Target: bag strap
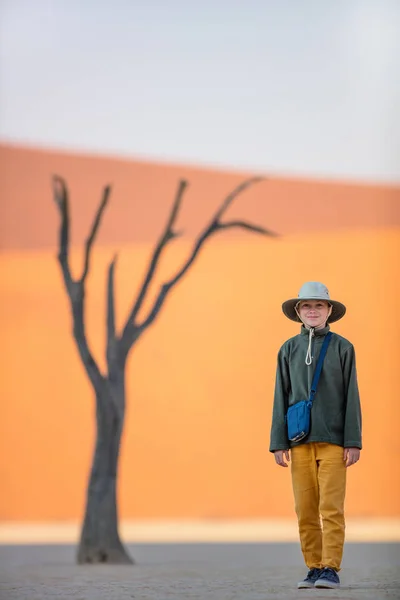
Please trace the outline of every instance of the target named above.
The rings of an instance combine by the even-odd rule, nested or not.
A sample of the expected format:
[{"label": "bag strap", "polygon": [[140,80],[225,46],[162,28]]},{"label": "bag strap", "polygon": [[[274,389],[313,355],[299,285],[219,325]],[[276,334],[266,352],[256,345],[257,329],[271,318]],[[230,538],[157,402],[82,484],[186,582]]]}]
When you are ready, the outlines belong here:
[{"label": "bag strap", "polygon": [[328,347],[330,341],[332,336],[332,332],[328,332],[325,337],[320,353],[315,371],[313,378],[309,400],[312,403],[317,390],[317,388],[323,364]]}]

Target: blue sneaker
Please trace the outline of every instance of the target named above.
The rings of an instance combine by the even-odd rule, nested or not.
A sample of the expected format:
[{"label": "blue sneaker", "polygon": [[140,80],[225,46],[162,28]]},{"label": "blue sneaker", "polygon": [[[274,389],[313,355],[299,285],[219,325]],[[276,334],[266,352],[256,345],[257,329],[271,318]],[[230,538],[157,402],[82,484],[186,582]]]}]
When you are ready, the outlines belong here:
[{"label": "blue sneaker", "polygon": [[326,567],[322,570],[320,575],[317,579],[314,584],[316,588],[327,588],[332,589],[340,587],[340,581],[339,577],[337,573],[334,569]]},{"label": "blue sneaker", "polygon": [[309,570],[307,575],[305,579],[298,583],[298,589],[313,588],[315,584],[315,583],[319,578],[322,572],[322,569],[314,568],[313,568]]}]

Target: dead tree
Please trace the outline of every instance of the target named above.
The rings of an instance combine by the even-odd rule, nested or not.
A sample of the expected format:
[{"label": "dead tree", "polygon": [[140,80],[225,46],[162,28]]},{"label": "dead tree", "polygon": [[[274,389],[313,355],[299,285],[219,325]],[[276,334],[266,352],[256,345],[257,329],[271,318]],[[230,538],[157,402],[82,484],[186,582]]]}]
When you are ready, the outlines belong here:
[{"label": "dead tree", "polygon": [[101,372],[89,346],[85,329],[85,286],[90,266],[91,251],[102,217],[110,196],[110,187],[106,186],[85,246],[83,272],[79,279],[72,278],[69,260],[69,235],[70,225],[68,192],[66,183],[60,176],[53,176],[54,199],[60,214],[59,254],[58,258],[71,308],[74,337],[80,357],[94,391],[96,405],[96,437],[94,454],[87,492],[85,513],[77,555],[77,563],[133,563],[119,537],[116,491],[118,459],[125,412],[125,368],[128,355],[132,347],[155,320],[170,293],[191,267],[207,239],[217,232],[233,228],[240,228],[266,235],[275,235],[270,231],[243,221],[221,222],[222,216],[236,197],[248,187],[262,178],[253,178],[243,182],[227,196],[209,224],[198,237],[187,260],[174,276],[162,285],[146,318],[140,321],[138,315],[144,301],[163,251],[169,243],[180,235],[175,226],[187,182],[180,180],[175,200],[164,231],[154,250],[143,282],[133,303],[127,319],[121,331],[116,331],[114,299],[114,276],[116,257],[109,264],[107,284],[107,313],[106,372]]}]

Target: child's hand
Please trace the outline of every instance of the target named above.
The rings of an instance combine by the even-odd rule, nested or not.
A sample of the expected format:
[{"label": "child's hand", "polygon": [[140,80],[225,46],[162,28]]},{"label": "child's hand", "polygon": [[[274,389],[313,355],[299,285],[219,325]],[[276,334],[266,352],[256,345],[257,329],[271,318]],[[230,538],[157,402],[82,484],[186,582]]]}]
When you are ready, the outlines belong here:
[{"label": "child's hand", "polygon": [[360,449],[358,448],[345,448],[344,451],[344,460],[346,463],[346,467],[348,467],[354,464],[359,460],[360,456]]},{"label": "child's hand", "polygon": [[284,467],[288,467],[288,464],[285,462],[284,457],[285,456],[287,461],[290,461],[289,450],[278,450],[274,452],[275,460],[278,465]]}]

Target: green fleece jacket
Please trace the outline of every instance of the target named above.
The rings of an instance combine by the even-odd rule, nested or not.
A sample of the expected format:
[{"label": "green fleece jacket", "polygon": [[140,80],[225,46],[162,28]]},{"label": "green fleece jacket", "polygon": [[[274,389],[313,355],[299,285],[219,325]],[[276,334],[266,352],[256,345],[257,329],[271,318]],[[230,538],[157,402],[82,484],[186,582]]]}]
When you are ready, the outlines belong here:
[{"label": "green fleece jacket", "polygon": [[302,325],[301,333],[287,340],[279,350],[270,440],[270,451],[285,450],[302,443],[313,442],[325,442],[347,447],[362,448],[361,417],[361,410],[357,379],[355,353],[353,346],[348,340],[333,332],[324,361],[311,413],[311,427],[309,435],[302,441],[295,443],[288,441],[285,417],[288,407],[298,401],[308,399],[313,376],[324,338],[330,328],[329,326],[316,331],[312,340],[311,352],[313,359],[311,365],[307,366],[305,362],[309,341],[309,331]]}]

